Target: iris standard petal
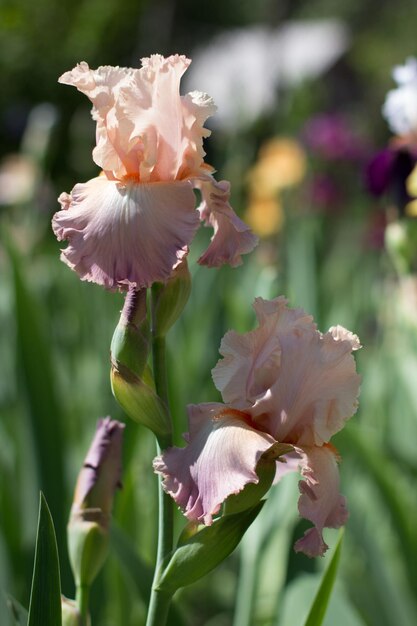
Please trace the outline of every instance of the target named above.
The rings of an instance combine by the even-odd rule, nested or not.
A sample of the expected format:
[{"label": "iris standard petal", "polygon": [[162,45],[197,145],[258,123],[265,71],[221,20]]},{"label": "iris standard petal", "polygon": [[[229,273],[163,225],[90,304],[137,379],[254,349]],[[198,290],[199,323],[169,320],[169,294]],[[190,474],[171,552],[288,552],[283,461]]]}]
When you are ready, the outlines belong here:
[{"label": "iris standard petal", "polygon": [[223,398],[226,403],[238,403],[245,399],[246,403],[253,403],[272,386],[278,377],[281,361],[281,352],[280,335],[293,329],[305,327],[311,328],[314,333],[316,328],[311,316],[306,315],[302,309],[291,309],[287,307],[287,301],[283,296],[270,301],[260,298],[256,298],[253,306],[260,325],[255,330],[242,334],[230,330],[223,338],[220,347],[220,353],[224,358],[220,360],[212,371],[213,379]]}]

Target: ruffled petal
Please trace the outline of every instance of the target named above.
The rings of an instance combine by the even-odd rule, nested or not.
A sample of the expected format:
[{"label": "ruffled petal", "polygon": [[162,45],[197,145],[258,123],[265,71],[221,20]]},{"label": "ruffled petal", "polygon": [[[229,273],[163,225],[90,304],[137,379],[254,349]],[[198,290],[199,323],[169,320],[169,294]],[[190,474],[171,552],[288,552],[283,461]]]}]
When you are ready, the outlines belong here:
[{"label": "ruffled petal", "polygon": [[201,521],[208,525],[212,523],[212,516],[219,512],[221,505],[229,495],[239,493],[247,483],[258,483],[258,477],[255,470],[258,462],[263,454],[277,443],[267,434],[254,430],[247,422],[247,416],[238,411],[214,404],[202,404],[189,406],[190,433],[188,445],[184,448],[170,448],[154,460],[154,469],[164,477],[163,486],[185,513],[186,517],[191,520]]},{"label": "ruffled petal", "polygon": [[215,384],[221,393],[225,402],[239,405],[244,399],[246,404],[252,404],[273,385],[279,373],[281,361],[281,354],[280,333],[288,332],[289,328],[295,328],[306,324],[315,330],[311,316],[307,316],[302,309],[290,309],[286,306],[287,301],[283,296],[272,301],[267,301],[260,298],[255,299],[254,307],[259,323],[259,328],[244,334],[239,334],[234,331],[229,331],[222,340],[220,348],[220,353],[224,358],[218,362],[212,373]]},{"label": "ruffled petal", "polygon": [[280,335],[302,327],[310,328],[313,333],[316,328],[311,316],[305,314],[302,309],[288,309],[286,298],[280,297],[270,301],[259,298],[255,299],[254,307],[259,323],[259,328],[244,334],[239,334],[234,331],[229,331],[221,341],[220,352],[224,358],[218,362],[212,373],[215,384],[221,393],[224,401],[242,407],[253,403],[273,385],[279,374],[281,359],[281,352]]},{"label": "ruffled petal", "polygon": [[280,441],[302,446],[321,445],[326,442],[343,427],[344,423],[357,411],[360,377],[356,373],[356,367],[351,351],[358,346],[355,339],[335,339],[331,331],[324,335],[304,325],[279,335],[281,346],[281,364],[276,380],[269,390],[259,398],[251,409],[247,409],[256,423]]},{"label": "ruffled petal", "polygon": [[153,182],[179,180],[200,174],[204,155],[202,141],[211,133],[203,125],[208,116],[214,114],[215,106],[210,97],[197,91],[180,97],[180,79],[192,61],[181,55],[173,55],[167,58],[157,54],[142,60],[142,67],[138,69],[103,66],[93,71],[84,61],[58,79],[61,83],[72,85],[89,97],[93,104],[93,117],[97,123],[96,139],[97,144],[93,151],[93,159],[106,173],[109,179],[122,180],[127,177],[146,182]]},{"label": "ruffled petal", "polygon": [[330,327],[328,331],[336,341],[348,341],[351,345],[351,349],[354,351],[360,349],[362,346],[360,342],[359,337],[355,334],[349,331],[340,325]]},{"label": "ruffled petal", "polygon": [[326,445],[322,447],[304,448],[305,458],[302,474],[304,478],[299,484],[301,494],[298,507],[301,516],[313,522],[314,527],[306,531],[303,537],[297,541],[294,547],[296,552],[303,552],[309,557],[322,556],[328,547],[324,542],[322,532],[325,527],[338,528],[346,523],[348,516],[345,497],[339,494],[339,475],[336,451],[330,446]]},{"label": "ruffled petal", "polygon": [[235,213],[229,204],[230,190],[230,184],[226,181],[217,182],[210,176],[206,175],[194,181],[196,188],[200,189],[202,196],[202,202],[198,208],[201,215],[201,219],[205,221],[206,225],[213,227],[214,233],[210,245],[198,261],[200,264],[212,267],[219,267],[224,264],[229,264],[234,268],[242,263],[241,255],[251,252],[258,242],[258,238],[253,234],[251,230]]},{"label": "ruffled petal", "polygon": [[129,139],[133,129],[133,124],[125,118],[119,107],[120,96],[122,88],[130,83],[134,76],[140,70],[108,66],[102,66],[94,70],[89,68],[88,63],[82,62],[70,71],[65,73],[59,78],[59,82],[68,85],[74,86],[88,97],[93,104],[92,115],[97,124],[96,137],[96,146],[93,151],[93,157],[95,162],[112,177],[120,179],[130,173],[139,174],[139,161],[143,158],[143,145],[129,146]]},{"label": "ruffled petal", "polygon": [[69,246],[62,251],[62,260],[79,274],[82,279],[112,288],[129,284],[142,288],[150,286],[153,282],[166,280],[185,252],[199,223],[198,212],[194,209],[195,199],[191,184],[187,181],[170,183],[144,184],[123,184],[99,177],[82,184],[75,185],[71,195],[61,194],[60,199],[63,209],[54,215],[52,226],[58,240],[69,240]]}]

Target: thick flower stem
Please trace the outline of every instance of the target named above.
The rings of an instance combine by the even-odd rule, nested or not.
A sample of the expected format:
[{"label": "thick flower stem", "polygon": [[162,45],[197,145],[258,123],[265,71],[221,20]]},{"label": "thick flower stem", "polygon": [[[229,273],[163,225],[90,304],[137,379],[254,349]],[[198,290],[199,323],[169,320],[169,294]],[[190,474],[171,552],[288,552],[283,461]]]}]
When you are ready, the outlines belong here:
[{"label": "thick flower stem", "polygon": [[[158,546],[154,577],[149,606],[146,626],[165,626],[171,600],[171,596],[156,590],[165,557],[172,551],[173,545],[173,500],[162,488],[160,477],[158,482],[159,498]],[[167,378],[165,338],[158,336],[153,306],[152,307],[152,345],[154,380],[157,393],[166,406],[168,413],[169,408]],[[170,433],[158,439],[157,449],[158,453],[172,445],[172,434]],[[153,305],[155,293],[153,289],[153,295],[152,306]]]}]

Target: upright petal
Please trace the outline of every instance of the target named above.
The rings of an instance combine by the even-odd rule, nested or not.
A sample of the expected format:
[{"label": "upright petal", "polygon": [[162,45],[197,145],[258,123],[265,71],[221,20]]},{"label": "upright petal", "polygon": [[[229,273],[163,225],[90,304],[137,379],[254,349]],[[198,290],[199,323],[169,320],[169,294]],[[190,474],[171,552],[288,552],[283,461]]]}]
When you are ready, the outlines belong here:
[{"label": "upright petal", "polygon": [[169,181],[182,179],[200,174],[204,155],[202,141],[211,133],[203,125],[208,116],[214,114],[215,106],[211,98],[199,92],[194,92],[180,97],[180,79],[192,61],[181,55],[173,55],[167,58],[157,54],[142,60],[142,67],[138,69],[103,66],[93,71],[84,61],[59,79],[62,83],[75,86],[93,102],[93,117],[97,123],[96,139],[97,144],[93,151],[93,159],[106,172],[107,178],[120,180],[129,177],[146,182]]},{"label": "upright petal", "polygon": [[256,423],[269,432],[279,441],[301,446],[321,445],[342,428],[346,420],[356,412],[360,383],[360,378],[356,373],[355,362],[351,353],[353,348],[352,339],[335,339],[331,331],[324,335],[306,326],[300,327],[279,334],[281,346],[281,365],[275,383],[255,404],[249,412]]},{"label": "upright petal", "polygon": [[202,196],[202,204],[198,207],[202,219],[206,221],[206,225],[213,226],[214,232],[210,245],[198,261],[200,264],[212,267],[219,267],[224,264],[229,264],[234,268],[242,263],[241,255],[251,252],[258,242],[258,238],[253,234],[251,230],[235,213],[229,203],[230,191],[230,184],[226,181],[217,182],[208,175],[199,180],[195,180],[195,186],[201,190]]},{"label": "upright petal", "polygon": [[184,512],[188,519],[211,524],[213,515],[219,512],[221,505],[229,495],[239,493],[247,483],[259,483],[255,469],[262,455],[276,444],[275,440],[266,433],[258,432],[249,425],[247,416],[239,411],[216,404],[203,404],[189,406],[190,433],[188,445],[184,448],[170,448],[154,460],[154,469],[164,477],[163,487],[174,499]]},{"label": "upright petal", "polygon": [[229,331],[221,341],[220,352],[224,358],[218,362],[212,373],[216,386],[222,394],[223,400],[228,403],[240,404],[243,400],[252,404],[273,385],[279,374],[281,359],[281,353],[280,334],[287,332],[291,328],[297,328],[305,325],[315,330],[311,316],[307,316],[302,309],[288,309],[286,298],[280,297],[268,302],[260,298],[255,299],[254,307],[259,323],[259,328],[244,334],[239,334],[234,331]]},{"label": "upright petal", "polygon": [[102,66],[94,70],[89,68],[88,63],[82,62],[72,70],[63,74],[59,79],[62,84],[74,86],[88,97],[93,104],[92,115],[97,124],[96,137],[96,146],[93,151],[93,158],[98,165],[112,177],[120,179],[130,173],[139,174],[139,163],[143,158],[143,144],[129,147],[129,140],[133,130],[133,124],[120,112],[119,103],[122,88],[130,84],[138,70],[133,69],[108,66]]},{"label": "upright petal", "polygon": [[163,281],[169,278],[175,266],[184,255],[198,225],[198,212],[194,209],[195,197],[189,181],[168,183],[144,184],[127,183],[123,184],[100,177],[83,184],[76,185],[70,195],[62,194],[60,198],[63,209],[53,217],[53,229],[58,239],[70,241],[68,247],[62,251],[62,259],[84,279],[111,288],[131,284],[139,288],[147,287],[156,281]]},{"label": "upright petal", "polygon": [[348,514],[345,497],[339,494],[339,473],[337,465],[337,452],[330,446],[326,445],[321,447],[303,448],[306,455],[302,474],[305,480],[300,482],[299,486],[301,495],[299,501],[299,512],[301,516],[313,522],[314,527],[306,531],[303,537],[296,542],[295,551],[300,551],[311,557],[322,556],[328,547],[324,542],[322,532],[325,527],[338,528],[347,522]]}]

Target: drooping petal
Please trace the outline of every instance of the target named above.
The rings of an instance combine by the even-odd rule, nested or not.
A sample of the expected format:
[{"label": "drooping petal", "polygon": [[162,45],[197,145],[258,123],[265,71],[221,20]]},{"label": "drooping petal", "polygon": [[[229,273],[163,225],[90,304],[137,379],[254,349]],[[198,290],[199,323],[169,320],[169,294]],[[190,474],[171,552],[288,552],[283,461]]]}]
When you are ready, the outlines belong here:
[{"label": "drooping petal", "polygon": [[247,422],[247,416],[238,411],[216,404],[202,404],[189,406],[190,431],[186,448],[170,448],[154,460],[154,469],[164,477],[163,486],[182,509],[188,519],[211,524],[212,518],[219,510],[222,504],[229,495],[239,493],[247,483],[259,483],[255,468],[262,455],[276,444],[275,440],[267,434],[255,430]]},{"label": "drooping petal", "polygon": [[71,195],[62,194],[60,198],[63,209],[54,215],[53,229],[58,239],[70,241],[68,247],[62,251],[62,259],[84,279],[111,288],[131,284],[138,288],[149,287],[153,282],[166,280],[178,262],[184,255],[198,225],[198,212],[194,209],[195,199],[191,185],[188,181],[169,183],[143,184],[128,183],[124,184],[108,180],[102,176],[75,186]]},{"label": "drooping petal", "polygon": [[315,330],[311,316],[307,316],[302,309],[289,309],[285,298],[281,297],[269,302],[260,298],[255,299],[254,307],[259,323],[259,328],[244,334],[239,334],[234,331],[229,331],[221,341],[220,352],[223,357],[212,371],[213,379],[225,402],[239,405],[244,400],[248,403],[253,403],[273,385],[279,374],[281,355],[280,334],[305,325]]},{"label": "drooping petal", "polygon": [[195,180],[195,186],[201,190],[202,196],[202,204],[198,207],[203,221],[215,230],[210,245],[198,261],[200,264],[212,267],[219,267],[224,264],[229,264],[234,268],[242,263],[241,255],[248,253],[256,246],[258,239],[251,230],[235,213],[229,203],[230,191],[230,184],[226,181],[217,182],[208,175],[199,180]]},{"label": "drooping petal", "polygon": [[284,333],[280,333],[281,353],[281,364],[276,380],[272,386],[263,396],[259,398],[251,409],[247,409],[256,423],[280,441],[302,446],[321,445],[330,439],[356,411],[360,384],[360,378],[356,373],[355,362],[351,353],[353,348],[352,339],[346,340],[335,339],[331,331],[324,335],[304,325]]},{"label": "drooping petal", "polygon": [[311,557],[322,556],[328,547],[324,542],[322,532],[325,527],[338,528],[346,523],[348,516],[345,497],[339,494],[339,473],[337,465],[337,452],[330,446],[326,445],[321,447],[305,448],[304,451],[306,455],[302,472],[304,479],[299,485],[301,495],[299,501],[299,512],[302,517],[313,522],[314,527],[306,531],[303,537],[297,541],[294,547],[297,552],[302,552]]}]

